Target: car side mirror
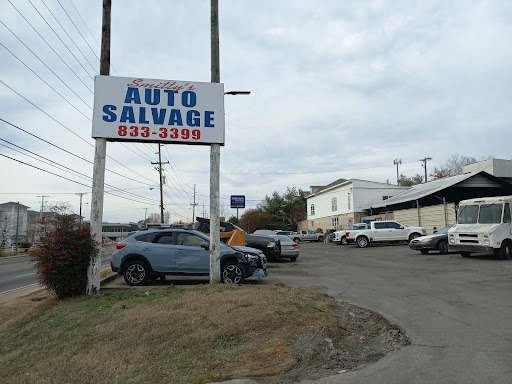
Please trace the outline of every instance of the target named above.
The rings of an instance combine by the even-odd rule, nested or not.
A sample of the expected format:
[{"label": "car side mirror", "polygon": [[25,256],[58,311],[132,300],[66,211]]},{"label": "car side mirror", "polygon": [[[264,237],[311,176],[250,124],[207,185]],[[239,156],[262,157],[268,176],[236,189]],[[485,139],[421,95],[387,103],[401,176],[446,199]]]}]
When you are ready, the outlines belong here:
[{"label": "car side mirror", "polygon": [[200,247],[205,249],[208,250],[209,250],[209,242],[204,242],[202,243],[201,243]]}]

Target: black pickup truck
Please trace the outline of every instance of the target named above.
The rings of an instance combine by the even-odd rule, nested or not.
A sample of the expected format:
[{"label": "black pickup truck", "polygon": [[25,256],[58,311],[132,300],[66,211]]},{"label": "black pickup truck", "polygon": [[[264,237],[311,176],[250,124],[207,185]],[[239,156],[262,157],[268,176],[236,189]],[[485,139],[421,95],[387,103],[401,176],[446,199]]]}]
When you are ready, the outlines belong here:
[{"label": "black pickup truck", "polygon": [[[260,235],[246,234],[246,246],[261,250],[269,261],[279,258],[281,254],[281,245],[279,239],[268,236]],[[207,234],[210,233],[210,220],[205,218],[197,217],[194,229]],[[236,229],[243,231],[240,227],[230,223],[220,221],[220,232],[230,232]],[[228,238],[221,238],[221,241],[226,242]]]}]

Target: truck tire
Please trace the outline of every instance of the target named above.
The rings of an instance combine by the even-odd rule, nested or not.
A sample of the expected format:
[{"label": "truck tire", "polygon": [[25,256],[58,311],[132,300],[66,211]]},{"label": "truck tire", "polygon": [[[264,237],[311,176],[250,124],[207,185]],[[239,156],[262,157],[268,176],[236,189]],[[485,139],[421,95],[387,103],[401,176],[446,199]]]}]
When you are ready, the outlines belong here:
[{"label": "truck tire", "polygon": [[358,245],[360,248],[364,248],[368,246],[369,244],[369,239],[365,236],[359,236],[356,241]]},{"label": "truck tire", "polygon": [[505,241],[507,242],[503,242],[500,248],[499,253],[499,257],[503,260],[508,260],[511,258],[512,254],[512,247],[510,241]]},{"label": "truck tire", "polygon": [[319,236],[317,240],[317,242],[319,242],[323,241],[324,237],[323,239],[323,236]]},{"label": "truck tire", "polygon": [[412,233],[409,237],[408,242],[410,242],[414,239],[415,239],[420,236],[418,233]]}]

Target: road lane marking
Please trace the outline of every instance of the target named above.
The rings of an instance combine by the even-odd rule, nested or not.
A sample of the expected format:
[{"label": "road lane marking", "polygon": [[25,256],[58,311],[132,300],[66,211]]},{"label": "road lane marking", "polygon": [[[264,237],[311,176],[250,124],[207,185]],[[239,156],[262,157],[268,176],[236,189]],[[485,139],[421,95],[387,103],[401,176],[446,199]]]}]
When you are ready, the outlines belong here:
[{"label": "road lane marking", "polygon": [[36,272],[32,272],[34,273],[31,273],[23,275],[16,276],[13,278],[18,278],[32,275],[36,274]]},{"label": "road lane marking", "polygon": [[39,284],[35,283],[33,284],[28,285],[21,287],[17,288],[6,291],[0,292],[0,294],[3,294],[19,290],[25,288],[37,285]]}]

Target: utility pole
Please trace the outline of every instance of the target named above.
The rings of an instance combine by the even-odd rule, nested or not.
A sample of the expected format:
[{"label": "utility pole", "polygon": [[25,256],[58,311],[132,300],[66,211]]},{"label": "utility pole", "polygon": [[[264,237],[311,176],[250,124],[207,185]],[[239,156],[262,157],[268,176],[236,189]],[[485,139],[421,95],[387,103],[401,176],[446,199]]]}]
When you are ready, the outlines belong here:
[{"label": "utility pole", "polygon": [[75,193],[75,194],[80,196],[80,201],[79,216],[80,216],[79,221],[80,227],[82,223],[82,199],[83,195],[85,195],[88,193]]},{"label": "utility pole", "polygon": [[41,207],[39,219],[40,221],[42,220],[42,216],[44,208],[44,198],[47,197],[51,197],[47,195],[43,195],[41,196],[35,196],[37,197],[41,197],[42,199],[41,203]]},{"label": "utility pole", "polygon": [[395,159],[394,161],[394,165],[396,165],[397,171],[397,186],[399,183],[399,174],[398,165],[403,163],[402,162],[401,159]]},{"label": "utility pole", "polygon": [[142,208],[145,210],[145,214],[144,225],[147,230],[147,212],[148,208]]},{"label": "utility pole", "polygon": [[161,219],[161,223],[164,223],[164,214],[163,193],[162,172],[162,164],[168,164],[169,162],[162,163],[161,158],[161,145],[159,142],[158,147],[159,162],[152,162],[153,165],[158,164],[158,167],[154,167],[159,171],[160,187],[160,201]]},{"label": "utility pole", "polygon": [[196,202],[196,198],[195,200],[196,194],[196,184],[194,184],[194,188],[193,203],[189,204],[193,207],[193,211],[192,222],[195,223],[195,207],[199,204],[197,203]]},{"label": "utility pole", "polygon": [[[220,222],[219,205],[220,183],[220,144],[211,144],[210,157],[210,284],[221,283],[220,258]],[[218,0],[211,0],[211,83],[220,83],[219,35]]]},{"label": "utility pole", "polygon": [[427,161],[432,160],[432,158],[428,157],[426,158],[420,159],[419,161],[423,162],[422,168],[423,166],[425,170],[425,184],[427,181]]},{"label": "utility pole", "polygon": [[[86,293],[90,295],[98,293],[100,289],[100,278],[102,239],[102,224],[104,193],[105,165],[106,155],[106,138],[95,138],[95,152],[92,189],[90,231],[96,245],[96,254],[92,257],[87,274],[87,281]],[[110,76],[110,48],[111,26],[111,0],[103,0],[102,38],[100,66],[100,75]]]}]

